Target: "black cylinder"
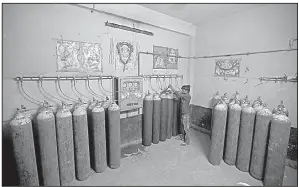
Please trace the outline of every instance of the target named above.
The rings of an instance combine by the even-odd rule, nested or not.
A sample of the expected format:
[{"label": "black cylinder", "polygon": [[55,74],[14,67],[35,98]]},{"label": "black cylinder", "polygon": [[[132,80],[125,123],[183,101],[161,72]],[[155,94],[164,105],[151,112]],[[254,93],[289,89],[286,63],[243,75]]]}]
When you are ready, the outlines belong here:
[{"label": "black cylinder", "polygon": [[167,137],[167,123],[168,113],[167,108],[168,110],[168,104],[167,99],[168,101],[166,94],[162,93],[160,97],[161,97],[161,112],[160,129],[160,141],[165,141]]},{"label": "black cylinder", "polygon": [[38,114],[36,118],[38,137],[41,163],[41,167],[43,180],[43,185],[46,186],[60,186],[59,171],[58,159],[57,144],[56,133],[55,122],[55,118],[53,113],[51,109],[47,108],[42,108]]},{"label": "black cylinder", "polygon": [[107,136],[109,146],[108,147],[108,166],[113,169],[119,168],[120,166],[121,151],[120,140],[120,109],[118,105],[114,103],[112,103],[108,109],[108,130],[109,134]]},{"label": "black cylinder", "polygon": [[178,98],[174,93],[173,98],[173,123],[172,132],[172,136],[177,136],[175,135],[179,134],[179,130],[178,115]]},{"label": "black cylinder", "polygon": [[230,106],[229,105],[228,120],[226,132],[226,137],[224,154],[224,158],[223,160],[229,165],[234,165],[236,161],[237,151],[238,142],[239,132],[240,121],[241,113],[241,107],[239,104],[239,102],[236,102],[236,103]]},{"label": "black cylinder", "polygon": [[270,131],[269,138],[269,142],[267,152],[267,157],[265,170],[265,174],[263,182],[265,186],[281,186],[283,182],[285,168],[285,164],[289,139],[291,123],[289,119],[286,115],[278,114],[280,115],[273,115],[273,119],[271,121]]},{"label": "black cylinder", "polygon": [[227,105],[223,102],[222,102],[215,106],[213,114],[213,126],[211,134],[211,145],[209,155],[209,162],[213,165],[219,165],[221,160],[222,160],[223,156],[224,143],[226,126],[227,116]]},{"label": "black cylinder", "polygon": [[56,120],[57,140],[58,150],[59,168],[60,182],[62,186],[68,185],[70,183],[75,179],[75,173],[74,152],[73,131],[72,115],[69,109],[66,109],[63,104],[63,108],[59,110],[56,114]]},{"label": "black cylinder", "polygon": [[31,119],[22,114],[23,113],[18,112],[14,119],[10,123],[10,127],[12,135],[13,148],[14,156],[16,161],[17,169],[18,176],[20,181],[19,186],[39,186],[39,182],[37,169],[37,165],[35,151],[33,136],[32,125]]},{"label": "black cylinder", "polygon": [[257,112],[256,115],[254,133],[253,139],[253,143],[251,157],[250,168],[249,173],[250,171],[251,176],[259,180],[262,180],[265,166],[265,159],[267,146],[268,138],[268,134],[269,130],[270,122],[272,118],[272,114],[270,110],[266,108],[263,108],[263,109]]},{"label": "black cylinder", "polygon": [[153,98],[152,94],[148,93],[145,97],[143,101],[143,115],[142,132],[142,144],[145,146],[150,146],[152,141],[152,134],[153,116]]},{"label": "black cylinder", "polygon": [[91,157],[93,160],[92,164],[92,168],[98,173],[104,172],[107,167],[106,145],[106,141],[105,120],[105,112],[104,108],[99,105],[97,105],[92,109],[91,130],[91,135],[93,138],[93,143],[91,149],[93,149],[93,156]]},{"label": "black cylinder", "polygon": [[76,178],[81,181],[85,180],[89,177],[91,169],[90,162],[89,141],[88,131],[87,116],[86,108],[82,106],[79,106],[74,110],[73,115],[73,122],[74,136],[75,158]]},{"label": "black cylinder", "polygon": [[159,143],[160,132],[161,110],[161,99],[158,94],[154,94],[153,101],[153,120],[152,137],[152,143],[156,144]]},{"label": "black cylinder", "polygon": [[167,124],[167,139],[170,139],[172,136],[173,119],[173,97],[171,93],[170,93],[168,94],[167,95],[167,109],[168,113]]},{"label": "black cylinder", "polygon": [[183,135],[185,138],[184,131],[184,127],[182,123],[181,116],[181,101],[182,103],[181,98],[178,98],[178,117],[179,129],[179,133]]},{"label": "black cylinder", "polygon": [[241,116],[241,120],[239,132],[238,146],[237,153],[236,166],[239,170],[244,171],[249,171],[250,158],[251,154],[252,144],[254,125],[256,111],[250,106],[247,106],[242,109]]}]

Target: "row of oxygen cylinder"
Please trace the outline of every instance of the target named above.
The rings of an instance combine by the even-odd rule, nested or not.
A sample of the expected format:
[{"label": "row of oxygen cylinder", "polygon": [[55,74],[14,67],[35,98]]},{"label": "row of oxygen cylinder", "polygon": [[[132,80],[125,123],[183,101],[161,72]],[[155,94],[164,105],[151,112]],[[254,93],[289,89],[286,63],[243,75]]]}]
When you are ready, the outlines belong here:
[{"label": "row of oxygen cylinder", "polygon": [[31,118],[25,110],[19,110],[14,118],[10,123],[12,135],[14,153],[17,165],[17,170],[21,186],[40,186],[38,185],[51,186],[68,185],[74,180],[86,180],[90,175],[93,168],[95,172],[104,172],[108,165],[111,169],[120,167],[120,159],[121,155],[120,148],[120,111],[118,105],[108,100],[101,102],[93,100],[90,105],[80,102],[76,103],[73,108],[64,104],[59,108],[55,114],[49,105],[45,104],[39,110],[36,118]]},{"label": "row of oxygen cylinder", "polygon": [[222,159],[229,165],[235,165],[239,170],[250,173],[255,179],[262,180],[265,186],[281,186],[283,181],[287,151],[291,125],[290,120],[288,117],[288,111],[285,107],[283,101],[271,112],[259,96],[251,105],[247,95],[244,99],[241,99],[237,91],[229,101],[225,93],[224,96],[220,97],[218,92],[213,98],[213,107],[214,105],[212,120],[211,147],[209,157],[209,162],[214,165],[219,165]]},{"label": "row of oxygen cylinder", "polygon": [[161,141],[166,141],[164,140],[169,139],[173,136],[176,136],[183,133],[183,129],[180,123],[180,99],[173,94],[169,92],[158,94],[159,93],[152,94],[148,91],[144,98],[143,105],[142,142],[143,146],[150,146],[152,143],[157,144]]}]

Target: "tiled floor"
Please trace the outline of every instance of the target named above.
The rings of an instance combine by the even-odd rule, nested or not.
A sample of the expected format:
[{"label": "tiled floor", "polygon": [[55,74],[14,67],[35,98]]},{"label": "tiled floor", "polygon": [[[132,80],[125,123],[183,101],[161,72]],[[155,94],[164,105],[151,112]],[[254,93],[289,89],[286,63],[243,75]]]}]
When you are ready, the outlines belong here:
[{"label": "tiled floor", "polygon": [[[92,172],[91,176],[85,181],[74,181],[71,185],[95,185],[99,186],[104,185],[185,185],[210,185],[251,186],[262,186],[262,182],[251,177],[249,173],[240,171],[236,167],[227,165],[223,162],[221,162],[220,166],[214,166],[209,163],[207,159],[210,141],[209,136],[192,129],[191,131],[192,139],[192,144],[189,146],[181,146],[181,141],[174,137],[158,144],[153,144],[147,148],[140,145],[125,149],[122,154],[125,157],[121,159],[121,167],[118,169],[111,169],[107,168],[105,172],[101,173],[97,173]],[[286,167],[283,185],[286,186],[297,186],[297,170],[287,167]]]}]

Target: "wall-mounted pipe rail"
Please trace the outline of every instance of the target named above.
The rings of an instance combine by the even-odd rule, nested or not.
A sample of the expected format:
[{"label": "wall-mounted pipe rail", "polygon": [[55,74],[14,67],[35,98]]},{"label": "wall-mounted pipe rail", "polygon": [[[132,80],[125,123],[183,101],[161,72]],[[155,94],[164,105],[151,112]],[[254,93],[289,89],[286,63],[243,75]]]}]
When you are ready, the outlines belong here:
[{"label": "wall-mounted pipe rail", "polygon": [[152,75],[140,75],[141,77],[146,78],[172,78],[183,77],[183,75],[173,74],[167,74],[169,75],[165,74],[164,75],[162,74],[161,74],[157,75],[159,74],[156,74]]},{"label": "wall-mounted pipe rail", "polygon": [[13,78],[17,81],[40,81],[42,79],[44,81],[54,81],[59,79],[60,81],[69,80],[92,80],[109,79],[113,79],[117,77],[113,76],[106,76],[102,75],[104,76],[75,76],[77,77],[71,76],[26,76]]}]

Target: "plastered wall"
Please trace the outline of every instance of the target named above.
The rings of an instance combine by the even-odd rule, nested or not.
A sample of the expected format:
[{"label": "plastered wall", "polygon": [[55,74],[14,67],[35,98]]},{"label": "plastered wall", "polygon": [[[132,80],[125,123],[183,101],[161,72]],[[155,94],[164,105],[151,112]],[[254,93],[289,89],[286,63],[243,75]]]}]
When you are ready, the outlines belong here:
[{"label": "plastered wall", "polygon": [[[211,58],[207,59],[197,59],[194,64],[191,74],[194,78],[193,93],[193,104],[209,108],[211,108],[211,98],[218,90],[222,96],[226,92],[230,98],[237,89],[243,98],[246,93],[253,102],[260,95],[271,110],[275,107],[283,100],[285,105],[289,110],[289,115],[293,127],[297,127],[297,83],[273,82],[269,82],[256,87],[260,82],[257,78],[264,76],[275,76],[292,75],[297,72],[297,50],[290,52],[285,52],[261,54],[245,56],[237,56],[231,58],[242,58],[240,65],[240,76],[243,78],[229,78],[227,81],[222,78],[214,77],[215,63],[215,59]],[[265,5],[242,12],[238,14],[223,18],[210,21],[197,27],[196,38],[196,56],[201,56],[260,51],[270,50],[285,49],[289,49],[289,39],[297,36],[297,4],[273,4],[271,5]],[[249,71],[245,71],[247,67]],[[244,84],[248,79],[248,83]]]},{"label": "plastered wall", "polygon": [[[127,71],[115,70],[113,65],[109,63],[109,37],[113,36],[119,39],[138,41],[140,46],[140,51],[145,51],[152,52],[154,45],[175,48],[179,49],[179,54],[183,56],[188,56],[189,50],[189,36],[150,25],[135,22],[104,13],[94,12],[77,6],[65,4],[5,4],[3,7],[3,109],[3,121],[11,120],[17,108],[22,104],[31,109],[37,108],[37,105],[28,100],[20,90],[17,83],[13,78],[17,76],[55,76],[72,75],[75,73],[60,73],[56,72],[56,41],[60,39],[98,43],[102,44],[104,75],[126,76],[137,75],[137,68],[133,71]],[[44,97],[39,88],[37,82],[24,82],[24,88],[28,95],[39,101],[47,99],[53,104],[61,102],[51,98]],[[103,23],[107,21],[125,25],[153,32],[155,36],[149,36],[106,27]],[[142,74],[152,74],[152,68],[153,56],[141,55],[140,60],[141,64],[140,69]],[[171,72],[183,74],[184,80],[180,83],[189,83],[188,60],[181,59],[179,63],[179,70]],[[62,90],[71,97],[76,98],[80,96],[71,89],[71,83],[61,81]],[[57,88],[54,82],[44,82],[44,89],[54,96],[58,96]],[[78,81],[77,86],[78,90],[86,96],[93,97],[86,89],[84,81]],[[102,95],[108,95],[110,94],[102,91],[97,81],[91,81],[91,86],[94,91]],[[106,90],[110,90],[111,86],[109,81],[104,80],[103,85]],[[156,80],[151,81],[155,90],[157,89]],[[146,81],[144,87],[144,91],[150,90]],[[77,75],[84,75],[84,73],[77,73]],[[91,73],[91,75],[96,74],[100,73]]]}]

